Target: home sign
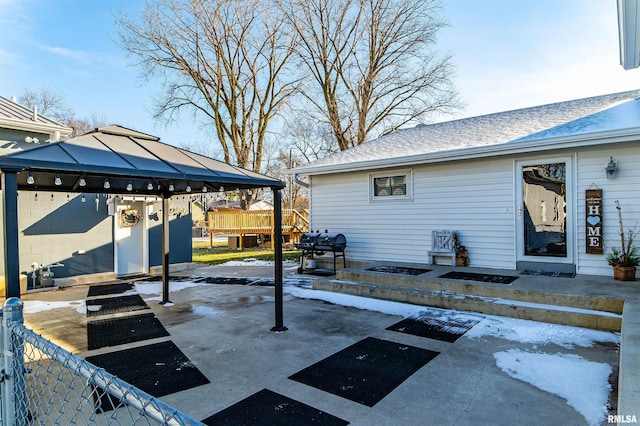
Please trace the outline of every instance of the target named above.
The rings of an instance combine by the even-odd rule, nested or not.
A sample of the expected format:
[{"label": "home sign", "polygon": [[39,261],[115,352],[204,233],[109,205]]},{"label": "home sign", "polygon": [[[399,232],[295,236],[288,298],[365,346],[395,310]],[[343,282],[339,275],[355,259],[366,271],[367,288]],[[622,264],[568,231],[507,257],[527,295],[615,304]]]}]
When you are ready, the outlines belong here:
[{"label": "home sign", "polygon": [[602,189],[588,189],[585,194],[586,214],[586,253],[595,254],[603,254],[602,215]]}]

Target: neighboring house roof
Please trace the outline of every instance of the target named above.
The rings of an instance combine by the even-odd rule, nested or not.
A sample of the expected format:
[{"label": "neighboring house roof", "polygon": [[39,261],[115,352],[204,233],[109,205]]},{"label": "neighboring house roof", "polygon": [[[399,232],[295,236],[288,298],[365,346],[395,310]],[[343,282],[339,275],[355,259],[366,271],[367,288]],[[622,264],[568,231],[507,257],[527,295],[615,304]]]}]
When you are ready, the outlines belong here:
[{"label": "neighboring house roof", "polygon": [[61,136],[67,136],[72,133],[72,129],[61,124],[41,114],[39,114],[9,99],[0,96],[0,127],[18,130],[31,131],[45,133],[52,133],[59,132]]},{"label": "neighboring house roof", "polygon": [[588,144],[595,139],[601,139],[614,136],[619,137],[640,134],[640,90],[593,97],[433,124],[398,130],[366,143],[324,158],[293,170],[294,174],[308,175],[377,168],[478,157],[483,157],[535,150],[564,147],[568,144]]},{"label": "neighboring house roof", "polygon": [[[232,166],[223,162],[162,143],[158,138],[118,126],[107,126],[65,141],[51,143],[0,157],[0,171],[11,170],[18,171],[18,189],[66,192],[107,193],[168,196],[202,191],[205,185],[210,189],[226,186],[242,189],[264,187],[284,188],[284,183],[277,179]],[[36,182],[30,184],[26,181],[30,173]],[[109,179],[109,188],[104,187],[105,178]],[[80,187],[80,177],[84,178],[84,186]],[[130,182],[133,189],[125,189]],[[55,185],[56,176],[60,178]]]}]

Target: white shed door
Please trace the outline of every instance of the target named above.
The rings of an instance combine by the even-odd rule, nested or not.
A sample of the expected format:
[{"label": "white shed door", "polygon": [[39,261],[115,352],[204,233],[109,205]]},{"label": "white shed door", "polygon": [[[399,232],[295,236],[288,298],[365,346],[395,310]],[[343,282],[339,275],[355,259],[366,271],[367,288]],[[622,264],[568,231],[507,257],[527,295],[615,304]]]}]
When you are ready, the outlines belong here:
[{"label": "white shed door", "polygon": [[115,229],[116,273],[118,276],[136,273],[142,273],[146,272],[144,242],[145,236],[144,203],[140,202],[132,202],[126,205],[118,205],[115,220],[116,224]]}]

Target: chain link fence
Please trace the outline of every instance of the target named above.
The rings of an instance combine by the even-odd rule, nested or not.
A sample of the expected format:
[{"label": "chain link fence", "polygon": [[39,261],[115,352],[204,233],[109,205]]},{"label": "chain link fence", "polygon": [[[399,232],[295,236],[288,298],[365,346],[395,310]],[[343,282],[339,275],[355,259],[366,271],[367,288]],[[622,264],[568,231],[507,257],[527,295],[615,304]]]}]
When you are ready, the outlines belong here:
[{"label": "chain link fence", "polygon": [[2,359],[0,376],[1,426],[30,425],[202,425],[202,423],[191,418],[142,391],[56,345],[24,326],[21,299],[11,298],[6,301],[2,309],[1,348],[0,352]]}]

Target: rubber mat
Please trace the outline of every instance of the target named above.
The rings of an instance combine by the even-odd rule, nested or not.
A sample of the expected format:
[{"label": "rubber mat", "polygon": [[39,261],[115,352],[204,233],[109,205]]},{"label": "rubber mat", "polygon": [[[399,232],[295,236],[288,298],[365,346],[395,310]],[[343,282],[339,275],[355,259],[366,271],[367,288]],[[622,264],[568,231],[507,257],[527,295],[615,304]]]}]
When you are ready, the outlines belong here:
[{"label": "rubber mat", "polygon": [[331,426],[348,425],[346,421],[310,406],[266,389],[264,389],[247,398],[213,415],[202,421],[205,425],[236,425],[240,426],[249,425],[259,426],[266,425],[273,426],[280,425],[284,426],[295,425],[324,425]]},{"label": "rubber mat", "polygon": [[519,277],[515,276],[497,275],[488,274],[484,274],[465,272],[453,271],[440,276],[440,278],[444,278],[466,280],[495,283],[504,284],[509,284],[514,281]]},{"label": "rubber mat", "polygon": [[453,343],[484,318],[480,315],[458,314],[435,314],[425,313],[418,316],[407,318],[387,328],[389,330]]},{"label": "rubber mat", "polygon": [[569,278],[573,278],[575,277],[575,273],[571,273],[567,272],[567,273],[560,272],[538,271],[528,270],[524,270],[519,273],[522,275],[546,276],[553,277]]},{"label": "rubber mat", "polygon": [[210,382],[191,362],[173,342],[169,341],[87,357],[86,360],[155,397],[159,397],[206,384]]},{"label": "rubber mat", "polygon": [[87,322],[88,346],[89,350],[113,346],[156,338],[170,335],[153,313],[110,319],[105,319]]},{"label": "rubber mat", "polygon": [[368,337],[301,371],[288,378],[342,397],[372,407],[414,373],[438,355],[438,352],[423,349],[390,341]]},{"label": "rubber mat", "polygon": [[431,271],[431,269],[411,268],[407,267],[393,266],[385,265],[376,266],[365,270],[377,272],[411,275],[419,275]]},{"label": "rubber mat", "polygon": [[86,300],[87,314],[88,317],[109,314],[127,312],[132,312],[140,310],[150,309],[149,307],[139,294],[133,295],[119,296],[108,298]]},{"label": "rubber mat", "polygon": [[133,289],[134,288],[134,284],[130,282],[125,283],[119,283],[99,285],[94,285],[90,286],[87,296],[88,297],[100,296],[114,294],[120,294]]}]

